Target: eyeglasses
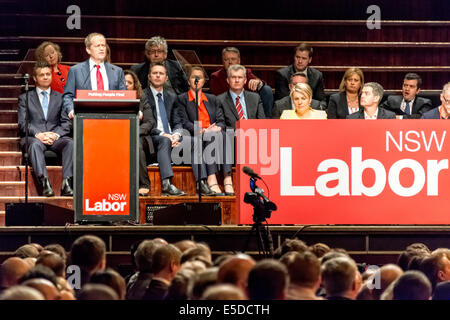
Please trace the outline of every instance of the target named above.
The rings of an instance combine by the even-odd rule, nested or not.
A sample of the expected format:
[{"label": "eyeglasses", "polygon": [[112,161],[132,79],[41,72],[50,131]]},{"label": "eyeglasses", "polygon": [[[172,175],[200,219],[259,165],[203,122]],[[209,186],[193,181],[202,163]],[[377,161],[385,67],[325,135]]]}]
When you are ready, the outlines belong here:
[{"label": "eyeglasses", "polygon": [[166,52],[163,50],[151,50],[148,52],[152,55],[159,54],[163,54]]},{"label": "eyeglasses", "polygon": [[443,94],[442,97],[446,105],[450,105],[450,98],[448,101],[444,96]]}]

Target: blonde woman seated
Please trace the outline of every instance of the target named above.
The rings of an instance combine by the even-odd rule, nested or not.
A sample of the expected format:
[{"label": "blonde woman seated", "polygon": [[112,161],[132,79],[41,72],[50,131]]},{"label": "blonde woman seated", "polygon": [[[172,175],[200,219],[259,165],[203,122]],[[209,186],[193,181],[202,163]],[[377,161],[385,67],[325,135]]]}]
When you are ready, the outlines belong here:
[{"label": "blonde woman seated", "polygon": [[311,108],[310,105],[312,98],[312,89],[308,84],[304,83],[298,83],[291,89],[290,96],[293,104],[294,110],[284,110],[280,118],[281,119],[327,119],[327,115],[325,111],[317,110]]}]

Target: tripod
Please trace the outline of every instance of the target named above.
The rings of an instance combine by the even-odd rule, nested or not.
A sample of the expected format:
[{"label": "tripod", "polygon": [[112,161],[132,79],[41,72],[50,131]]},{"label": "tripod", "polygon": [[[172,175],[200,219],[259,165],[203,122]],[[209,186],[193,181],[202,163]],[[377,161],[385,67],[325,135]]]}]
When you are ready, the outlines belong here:
[{"label": "tripod", "polygon": [[[255,232],[257,243],[259,256],[261,256],[264,258],[269,258],[273,257],[273,250],[274,252],[273,244],[273,240],[270,231],[269,227],[265,218],[260,218],[261,216],[257,212],[258,208],[254,208],[254,213],[253,218],[254,222],[253,224],[247,240],[244,252],[248,251],[247,250],[254,231]],[[266,225],[263,225],[263,222],[266,222]]]}]

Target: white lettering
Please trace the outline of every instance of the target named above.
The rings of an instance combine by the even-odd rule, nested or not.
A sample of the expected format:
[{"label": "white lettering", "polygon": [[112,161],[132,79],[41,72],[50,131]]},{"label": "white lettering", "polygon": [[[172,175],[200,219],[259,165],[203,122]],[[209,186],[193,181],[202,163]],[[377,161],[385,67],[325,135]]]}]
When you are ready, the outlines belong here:
[{"label": "white lettering", "polygon": [[428,160],[427,163],[427,195],[432,196],[438,196],[438,191],[439,179],[438,181],[439,172],[444,169],[448,169],[449,168],[448,159],[444,159],[440,161],[434,160]]},{"label": "white lettering", "polygon": [[[351,147],[351,162],[352,166],[351,170],[352,180],[352,195],[364,195],[372,197],[379,195],[383,190],[385,186],[386,182],[386,172],[384,167],[382,163],[375,159],[367,159],[362,161],[362,147]],[[363,172],[367,169],[373,169],[375,176],[375,182],[372,187],[368,187],[363,184],[362,178]]]},{"label": "white lettering", "polygon": [[[337,172],[333,172],[321,175],[317,178],[315,187],[318,193],[326,197],[331,197],[337,195],[346,196],[350,195],[349,186],[349,170],[348,166],[345,161],[337,159],[328,159],[320,163],[317,170],[319,172],[326,172],[330,168],[338,168]],[[338,180],[337,186],[332,188],[327,187],[327,183],[334,180]]]},{"label": "white lettering", "polygon": [[283,164],[280,169],[280,194],[283,196],[314,196],[315,192],[314,186],[292,186],[292,148],[284,147],[280,149],[280,163],[284,163]]},{"label": "white lettering", "polygon": [[[420,163],[414,160],[410,159],[403,159],[394,163],[390,169],[388,177],[391,190],[396,194],[400,196],[406,197],[410,197],[415,195],[421,191],[425,183],[426,178],[424,169]],[[406,168],[411,169],[414,174],[414,180],[413,184],[409,187],[403,187],[400,182],[400,172]]]}]

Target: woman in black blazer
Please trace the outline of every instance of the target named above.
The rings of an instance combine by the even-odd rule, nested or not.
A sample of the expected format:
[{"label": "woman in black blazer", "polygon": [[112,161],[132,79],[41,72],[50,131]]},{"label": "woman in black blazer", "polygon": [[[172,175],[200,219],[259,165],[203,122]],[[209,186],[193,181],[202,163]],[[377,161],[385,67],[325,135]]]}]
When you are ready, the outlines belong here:
[{"label": "woman in black blazer", "polygon": [[[226,145],[225,133],[226,127],[222,108],[219,101],[216,96],[202,92],[202,88],[205,83],[205,73],[203,69],[199,67],[192,67],[189,73],[189,78],[190,90],[177,96],[177,110],[183,123],[183,128],[189,131],[189,137],[192,146],[191,151],[191,164],[196,181],[200,181],[200,190],[204,195],[234,196],[234,191],[232,181],[232,164],[222,163],[225,162],[225,152],[224,148],[217,148],[222,154],[217,154],[213,151],[211,155],[209,151],[215,149],[211,144],[216,143],[219,138],[223,141],[223,146]],[[203,133],[203,139],[201,169],[201,173],[199,175],[197,161],[192,161],[198,158],[194,149],[193,138]],[[216,176],[219,164],[223,172],[224,180],[225,194],[220,190]],[[198,102],[196,107],[195,100],[195,85],[197,79],[198,97]],[[200,125],[195,124],[198,118],[200,121]],[[188,137],[183,136],[183,141]]]},{"label": "woman in black blazer", "polygon": [[362,70],[358,68],[350,68],[346,70],[339,88],[340,93],[331,94],[329,101],[327,111],[327,119],[346,119],[347,115],[351,114],[360,110],[361,107],[359,97],[364,84],[364,76]]}]

